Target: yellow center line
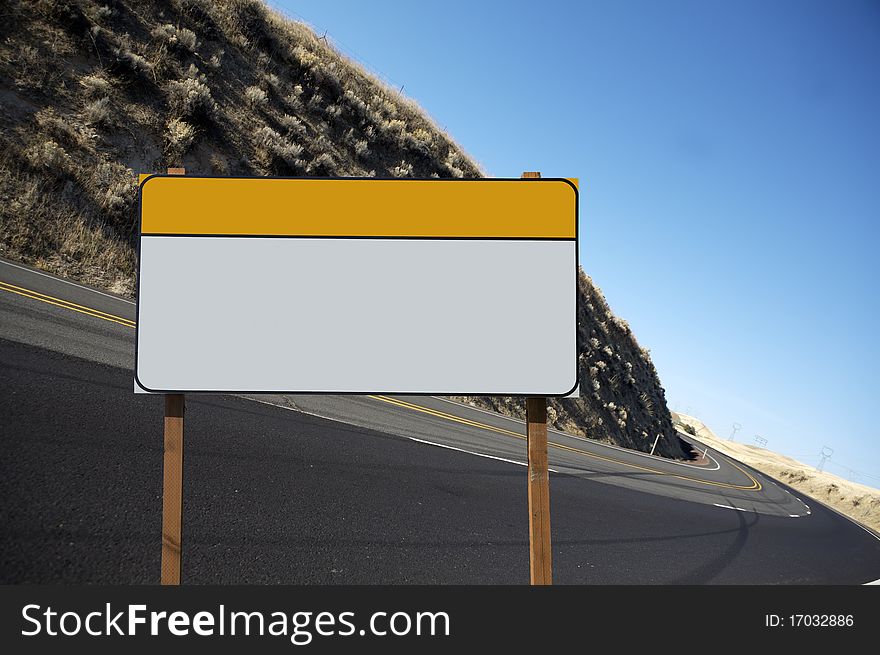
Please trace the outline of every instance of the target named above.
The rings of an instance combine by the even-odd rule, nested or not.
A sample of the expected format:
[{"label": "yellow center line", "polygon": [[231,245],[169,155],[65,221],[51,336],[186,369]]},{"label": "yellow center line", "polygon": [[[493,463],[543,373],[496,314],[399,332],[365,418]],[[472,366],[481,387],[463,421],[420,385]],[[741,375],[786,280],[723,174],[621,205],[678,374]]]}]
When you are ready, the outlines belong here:
[{"label": "yellow center line", "polygon": [[[547,446],[558,449],[573,452],[578,454],[644,471],[708,485],[747,491],[758,491],[762,489],[760,482],[747,472],[732,462],[729,462],[747,477],[753,484],[748,486],[701,479],[639,465],[615,458],[605,456],[556,442],[550,441]],[[441,418],[511,436],[526,441],[526,436],[514,432],[449,414],[397,399],[393,399],[386,396],[372,395],[371,398]]]},{"label": "yellow center line", "polygon": [[[752,481],[752,486],[746,486],[700,479],[642,466],[614,458],[601,455],[555,442],[549,442],[547,446],[572,452],[589,457],[653,473],[677,478],[702,484],[747,491],[758,491],[762,489],[760,482],[728,458],[728,462]],[[0,281],[0,289],[15,294],[52,305],[132,328],[136,325],[135,321],[21,287]],[[512,431],[456,416],[443,412],[400,400],[378,395],[369,395],[370,398],[434,416],[446,420],[494,432],[526,441],[526,436]]]},{"label": "yellow center line", "polygon": [[135,322],[131,320],[88,307],[21,287],[0,281],[0,289],[12,293],[35,300],[87,315],[104,320],[120,324],[131,328],[135,328]]},{"label": "yellow center line", "polygon": [[393,399],[386,396],[372,395],[367,397],[435,416],[444,419],[483,429],[484,429],[511,436],[518,439],[526,440],[526,436],[521,434],[493,426],[449,414],[397,399]]}]

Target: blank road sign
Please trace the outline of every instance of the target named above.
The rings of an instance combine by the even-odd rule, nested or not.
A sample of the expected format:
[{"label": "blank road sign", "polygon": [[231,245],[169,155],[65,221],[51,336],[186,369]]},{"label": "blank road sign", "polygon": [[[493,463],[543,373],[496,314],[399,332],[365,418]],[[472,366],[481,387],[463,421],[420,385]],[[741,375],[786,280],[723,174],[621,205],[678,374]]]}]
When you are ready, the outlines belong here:
[{"label": "blank road sign", "polygon": [[577,187],[567,179],[467,180],[221,178],[154,175],[142,178],[135,376],[140,387],[154,392],[376,393],[562,396],[576,388]]}]

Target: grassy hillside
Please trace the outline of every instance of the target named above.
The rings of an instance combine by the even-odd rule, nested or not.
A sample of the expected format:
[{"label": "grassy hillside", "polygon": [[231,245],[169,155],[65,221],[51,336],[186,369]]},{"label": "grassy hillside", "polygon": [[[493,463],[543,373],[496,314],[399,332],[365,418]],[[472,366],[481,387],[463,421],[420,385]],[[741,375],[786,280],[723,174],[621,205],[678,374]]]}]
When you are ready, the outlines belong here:
[{"label": "grassy hillside", "polygon": [[[479,177],[481,169],[413,103],[368,74],[303,25],[278,16],[257,0],[99,0],[12,0],[0,12],[0,254],[131,296],[134,286],[136,226],[136,173],[156,171],[183,165],[190,173],[301,176]],[[682,457],[655,369],[624,323],[613,317],[600,293],[585,275],[580,284],[581,385],[585,398],[552,403],[551,415],[557,426],[644,450],[659,431],[663,455]],[[512,413],[522,413],[518,399],[474,399]]]}]

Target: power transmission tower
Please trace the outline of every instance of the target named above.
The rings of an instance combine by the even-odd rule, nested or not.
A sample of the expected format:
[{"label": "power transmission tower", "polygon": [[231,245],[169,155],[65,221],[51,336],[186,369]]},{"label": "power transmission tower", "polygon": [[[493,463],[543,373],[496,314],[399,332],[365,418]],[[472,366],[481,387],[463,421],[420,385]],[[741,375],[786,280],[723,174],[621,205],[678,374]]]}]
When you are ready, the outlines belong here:
[{"label": "power transmission tower", "polygon": [[823,445],[821,453],[821,459],[819,464],[817,468],[819,472],[823,471],[824,466],[826,461],[833,455],[833,449]]},{"label": "power transmission tower", "polygon": [[742,428],[741,424],[737,422],[734,422],[732,432],[729,438],[730,441],[734,441],[735,434]]}]

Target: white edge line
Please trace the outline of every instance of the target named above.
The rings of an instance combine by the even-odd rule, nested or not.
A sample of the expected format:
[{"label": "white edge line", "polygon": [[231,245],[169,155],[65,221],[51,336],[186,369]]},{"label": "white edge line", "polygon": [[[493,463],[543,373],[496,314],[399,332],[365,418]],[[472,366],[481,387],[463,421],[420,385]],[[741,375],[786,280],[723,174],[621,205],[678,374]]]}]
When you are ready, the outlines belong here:
[{"label": "white edge line", "polygon": [[38,275],[82,289],[94,293],[135,306],[136,302],[111,294],[79,284],[70,281],[38,270],[5,261],[0,260],[0,264],[12,267],[31,273]]},{"label": "white edge line", "polygon": [[713,503],[713,505],[720,508],[724,508],[739,511],[748,512],[753,511],[747,509],[726,505],[715,503]]},{"label": "white edge line", "polygon": [[862,584],[864,585],[880,585],[880,579],[872,581],[864,583]]},{"label": "white edge line", "polygon": [[[298,408],[281,405],[267,401],[243,395],[234,395],[236,397],[290,411],[313,416],[327,420],[363,428],[377,430],[379,428],[374,428],[360,424],[347,421],[337,418],[330,417]],[[478,453],[436,443],[422,440],[405,435],[395,434],[395,436],[421,442],[427,444],[459,451],[477,456],[495,459],[523,466],[527,466],[527,464],[494,456]],[[876,539],[880,540],[878,536],[857,522],[843,514],[832,508],[828,507],[831,510],[850,521]],[[713,503],[713,505],[718,507],[740,511],[753,511],[721,504]],[[551,472],[558,473],[558,471],[547,468]],[[452,401],[446,401],[456,404],[462,404]],[[807,505],[807,514],[811,513]],[[801,500],[792,494],[791,495],[799,500]],[[627,451],[630,452],[637,452],[635,451]]]},{"label": "white edge line", "polygon": [[[236,395],[236,397],[286,410],[319,418],[330,421],[381,432],[381,429],[347,421],[339,418],[335,418],[293,407],[286,406],[242,395]],[[434,442],[410,436],[397,433],[391,435],[425,444],[456,451],[480,457],[492,459],[509,463],[521,466],[528,466],[526,463],[491,455],[467,450],[449,445]],[[548,467],[548,471],[554,473],[558,473],[557,470]]]},{"label": "white edge line", "polygon": [[[478,452],[471,451],[453,446],[426,440],[414,437],[405,437],[412,441],[468,454],[476,456],[500,461],[527,467],[527,463]],[[552,468],[548,468],[548,472],[559,473]]]},{"label": "white edge line", "polygon": [[[813,499],[821,505],[849,521],[879,541],[880,537],[875,533],[854,519],[822,502],[816,499]],[[794,494],[790,494],[797,500],[803,504],[806,509],[806,515],[812,515],[811,508],[802,499]],[[880,578],[876,581],[863,584],[880,585]]]},{"label": "white edge line", "polygon": [[[655,456],[639,451],[601,442],[578,435],[574,435],[556,430],[552,429],[548,429],[548,433],[556,434],[583,442],[648,458],[652,460],[657,460],[685,467],[708,471],[720,470],[720,463],[711,455],[707,456],[715,463],[714,467],[704,467],[662,457]],[[495,412],[438,396],[430,396],[438,400],[507,420],[520,426],[525,424],[518,419]]]},{"label": "white edge line", "polygon": [[[880,536],[876,533],[860,523],[860,522],[817,499],[813,499],[825,508],[837,514],[855,525],[874,538],[880,541]],[[807,514],[811,513],[810,509],[807,505]]]},{"label": "white edge line", "polygon": [[[791,496],[805,508],[807,515],[811,514],[810,507],[799,496],[784,489],[774,482],[774,486],[776,486],[781,492],[786,493]],[[768,481],[773,482],[766,474],[765,477]]]},{"label": "white edge line", "polygon": [[[817,499],[811,499],[814,500],[827,509],[837,514],[855,525],[877,540],[880,540],[880,536],[860,523],[856,520],[839,511]],[[806,515],[811,515],[812,513],[810,506],[794,493],[787,492],[806,508]],[[876,584],[880,584],[879,580]]]}]

